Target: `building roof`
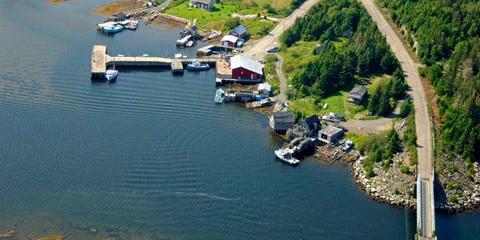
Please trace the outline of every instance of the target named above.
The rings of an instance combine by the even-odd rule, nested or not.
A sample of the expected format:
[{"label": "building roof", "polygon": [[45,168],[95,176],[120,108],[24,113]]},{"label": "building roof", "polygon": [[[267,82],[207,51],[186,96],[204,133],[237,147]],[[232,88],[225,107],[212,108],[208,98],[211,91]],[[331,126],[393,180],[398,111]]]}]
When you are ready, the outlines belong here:
[{"label": "building roof", "polygon": [[114,17],[121,18],[125,18],[126,16],[126,14],[122,12],[118,12],[112,15]]},{"label": "building roof", "polygon": [[232,35],[228,35],[224,36],[221,40],[222,42],[226,41],[230,42],[235,43],[238,41],[238,37],[236,37]]},{"label": "building roof", "polygon": [[336,134],[340,132],[343,132],[343,130],[339,128],[334,126],[328,125],[328,126],[321,130],[320,129],[320,134],[324,134],[328,136],[331,136]]},{"label": "building roof", "polygon": [[305,121],[309,128],[313,130],[315,124],[317,124],[317,128],[320,124],[320,121],[317,115],[313,115],[309,117],[310,118],[305,119]]},{"label": "building roof", "polygon": [[259,84],[258,89],[258,91],[262,90],[266,90],[270,92],[271,88],[271,87],[272,86],[267,83],[261,83],[263,84]]},{"label": "building roof", "polygon": [[368,90],[365,86],[357,85],[349,92],[349,97],[351,98],[355,98],[360,99],[364,97]]},{"label": "building roof", "polygon": [[239,25],[232,30],[234,32],[238,34],[238,35],[242,35],[247,32],[247,31],[246,27],[242,24]]},{"label": "building roof", "polygon": [[215,1],[213,0],[193,0],[190,2],[197,2],[207,4],[207,5],[211,3],[209,2]]},{"label": "building roof", "polygon": [[235,69],[241,67],[256,73],[261,74],[263,75],[263,71],[262,67],[260,63],[254,60],[244,56],[240,55],[236,55],[231,58],[231,69]]}]

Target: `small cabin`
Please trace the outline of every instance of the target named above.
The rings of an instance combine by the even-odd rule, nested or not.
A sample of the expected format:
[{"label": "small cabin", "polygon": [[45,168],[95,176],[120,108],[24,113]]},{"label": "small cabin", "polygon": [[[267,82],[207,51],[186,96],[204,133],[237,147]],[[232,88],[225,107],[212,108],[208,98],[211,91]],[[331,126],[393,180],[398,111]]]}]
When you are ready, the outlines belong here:
[{"label": "small cabin", "polygon": [[246,37],[247,33],[247,28],[243,25],[241,24],[239,25],[232,30],[229,34],[230,35],[236,36],[238,38],[242,38]]},{"label": "small cabin", "polygon": [[349,96],[347,101],[352,103],[359,104],[360,104],[366,95],[367,95],[368,89],[364,86],[357,85],[349,92]]},{"label": "small cabin", "polygon": [[338,141],[343,135],[343,130],[337,127],[329,125],[329,126],[326,127],[318,132],[318,139],[323,142],[328,144],[329,143],[334,143]]},{"label": "small cabin", "polygon": [[112,21],[115,22],[124,21],[126,18],[126,14],[122,12],[118,12],[112,15],[107,18],[107,21],[112,22]]},{"label": "small cabin", "polygon": [[310,137],[314,137],[318,134],[317,133],[321,126],[320,120],[318,116],[317,115],[313,115],[298,124],[299,125],[303,127],[306,131],[307,136]]},{"label": "small cabin", "polygon": [[223,46],[235,47],[236,46],[238,41],[238,37],[231,35],[228,35],[224,36],[221,40],[222,47]]},{"label": "small cabin", "polygon": [[261,83],[263,84],[259,84],[258,89],[258,94],[263,97],[269,97],[271,89],[271,85],[270,85],[267,83]]},{"label": "small cabin", "polygon": [[215,8],[214,3],[215,5],[215,0],[190,0],[190,4],[197,8],[205,10],[213,10]]},{"label": "small cabin", "polygon": [[294,125],[295,123],[294,113],[292,112],[273,112],[270,118],[270,126],[273,130],[277,132],[282,131],[286,131]]}]

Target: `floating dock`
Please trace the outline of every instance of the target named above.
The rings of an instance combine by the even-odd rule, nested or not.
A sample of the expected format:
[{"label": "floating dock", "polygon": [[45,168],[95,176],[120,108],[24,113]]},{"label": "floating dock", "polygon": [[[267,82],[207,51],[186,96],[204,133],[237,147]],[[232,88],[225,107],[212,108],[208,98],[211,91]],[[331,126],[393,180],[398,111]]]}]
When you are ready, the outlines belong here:
[{"label": "floating dock", "polygon": [[152,57],[143,57],[109,56],[107,53],[107,45],[94,45],[93,47],[91,61],[91,79],[103,79],[108,66],[114,65],[117,67],[136,67],[159,68],[165,68],[170,67],[173,73],[178,73],[183,72],[183,66],[193,61],[197,61],[201,63],[207,63],[212,66],[217,64],[218,58],[186,58],[178,59],[174,58]]}]

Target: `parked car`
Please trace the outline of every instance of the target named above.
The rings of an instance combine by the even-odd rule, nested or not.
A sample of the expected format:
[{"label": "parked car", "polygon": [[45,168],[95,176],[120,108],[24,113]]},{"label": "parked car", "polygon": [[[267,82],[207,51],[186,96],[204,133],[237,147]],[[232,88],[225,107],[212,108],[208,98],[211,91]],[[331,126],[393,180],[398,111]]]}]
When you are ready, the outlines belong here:
[{"label": "parked car", "polygon": [[267,49],[268,54],[269,53],[272,53],[277,52],[278,48],[277,46],[274,46]]}]

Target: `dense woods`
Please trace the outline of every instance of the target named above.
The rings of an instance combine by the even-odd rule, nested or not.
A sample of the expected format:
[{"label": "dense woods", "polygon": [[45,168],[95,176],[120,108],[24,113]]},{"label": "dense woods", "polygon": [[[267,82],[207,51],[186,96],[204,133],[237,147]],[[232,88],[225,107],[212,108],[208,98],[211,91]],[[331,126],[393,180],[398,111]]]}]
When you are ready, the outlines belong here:
[{"label": "dense woods", "polygon": [[393,20],[399,26],[405,26],[407,31],[414,34],[414,38],[409,37],[408,40],[412,46],[414,39],[418,41],[418,55],[423,63],[431,64],[449,56],[458,43],[479,36],[480,32],[480,1],[470,0],[439,0],[435,1],[425,0],[380,0],[388,9]]},{"label": "dense woods", "polygon": [[[385,115],[391,113],[392,107],[388,108],[391,98],[397,98],[402,96],[406,85],[401,73],[398,61],[391,51],[384,37],[378,30],[376,25],[365,10],[357,1],[351,0],[331,1],[323,0],[314,6],[305,17],[297,19],[293,27],[289,28],[281,37],[282,43],[288,47],[301,40],[305,41],[328,42],[317,57],[307,64],[302,71],[293,77],[292,84],[297,90],[297,96],[314,96],[324,98],[352,84],[355,80],[354,75],[365,76],[378,73],[384,73],[391,74],[397,71],[401,76],[392,80],[393,86],[388,85],[388,90],[382,89],[383,97],[380,92],[377,93],[378,99],[371,106],[374,114]],[[342,42],[340,47],[336,47],[334,42]],[[385,109],[377,110],[377,106],[385,106]]]},{"label": "dense woods", "polygon": [[437,102],[441,119],[440,137],[438,143],[439,148],[449,155],[457,152],[465,160],[469,162],[480,159],[480,32],[480,1],[464,0],[446,0],[430,1],[424,0],[414,1],[392,0],[381,0],[387,7],[393,19],[399,26],[404,25],[408,32],[408,39],[413,47],[412,34],[418,42],[418,55],[427,66],[425,69],[421,69],[420,73],[432,84],[438,97]]}]

